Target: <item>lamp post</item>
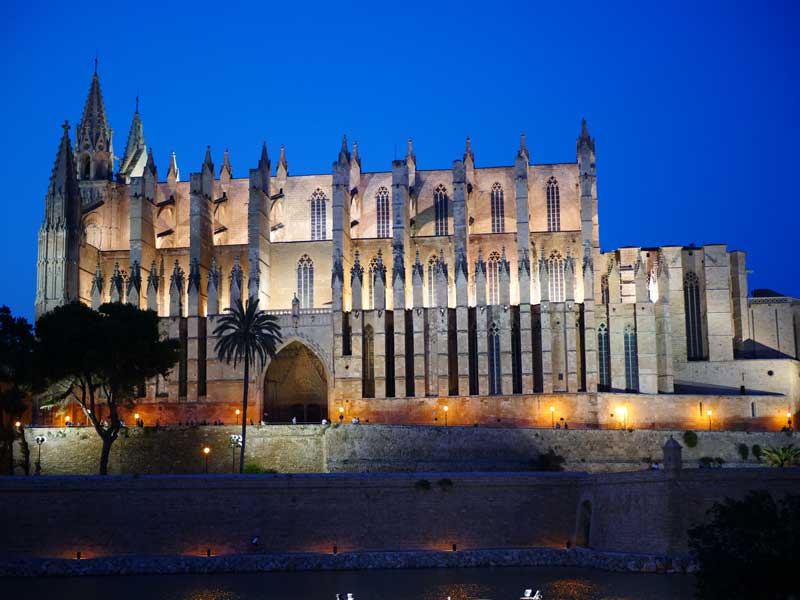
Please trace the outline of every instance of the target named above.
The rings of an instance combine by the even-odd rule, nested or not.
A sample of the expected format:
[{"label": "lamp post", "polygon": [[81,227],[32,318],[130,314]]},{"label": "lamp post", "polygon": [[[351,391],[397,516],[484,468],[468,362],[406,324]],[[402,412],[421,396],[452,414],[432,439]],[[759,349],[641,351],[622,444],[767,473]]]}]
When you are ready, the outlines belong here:
[{"label": "lamp post", "polygon": [[551,428],[555,429],[554,415],[555,407],[550,405],[549,410],[551,414]]},{"label": "lamp post", "polygon": [[787,412],[786,415],[787,421],[787,425],[790,429],[792,426],[792,414],[791,412]]},{"label": "lamp post", "polygon": [[447,427],[448,423],[448,414],[449,408],[446,404],[443,408],[444,412],[445,420],[445,427]]},{"label": "lamp post", "polygon": [[46,437],[39,435],[41,436],[36,436],[35,441],[38,447],[37,459],[35,467],[35,474],[40,475],[41,473],[41,450],[42,444],[46,442]]},{"label": "lamp post", "polygon": [[235,464],[236,450],[242,446],[242,439],[241,435],[233,434],[230,436],[230,440],[229,444],[232,449],[232,473],[236,472],[235,468]]},{"label": "lamp post", "polygon": [[339,419],[340,423],[343,422],[344,416],[344,407],[340,406],[339,409]]},{"label": "lamp post", "polygon": [[208,457],[210,452],[210,448],[206,446],[206,447],[203,448],[204,459],[205,471],[206,475],[208,472]]},{"label": "lamp post", "polygon": [[708,422],[708,430],[711,431],[712,427],[712,414],[713,414],[712,410],[708,410],[707,412]]},{"label": "lamp post", "polygon": [[237,424],[239,420],[239,417],[241,413],[240,409],[237,408],[235,411],[236,419],[236,423],[234,424]]}]

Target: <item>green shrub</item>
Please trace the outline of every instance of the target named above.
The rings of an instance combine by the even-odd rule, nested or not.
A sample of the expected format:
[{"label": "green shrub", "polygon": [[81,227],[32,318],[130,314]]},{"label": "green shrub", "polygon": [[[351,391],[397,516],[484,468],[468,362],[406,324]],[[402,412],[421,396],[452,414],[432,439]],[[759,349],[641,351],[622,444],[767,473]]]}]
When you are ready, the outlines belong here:
[{"label": "green shrub", "polygon": [[746,461],[748,459],[749,455],[749,449],[747,445],[741,442],[738,446],[738,452],[742,460]]},{"label": "green shrub", "polygon": [[697,434],[694,431],[688,430],[683,434],[683,439],[688,448],[693,448],[697,446],[698,440]]},{"label": "green shrub", "polygon": [[441,478],[437,483],[437,484],[443,491],[447,491],[453,488],[454,483],[448,478]]},{"label": "green shrub", "polygon": [[429,480],[425,479],[422,479],[415,482],[414,487],[415,489],[423,491],[427,491],[431,489],[431,484]]},{"label": "green shrub", "polygon": [[760,461],[763,453],[761,446],[755,443],[752,447],[752,453],[755,458]]}]

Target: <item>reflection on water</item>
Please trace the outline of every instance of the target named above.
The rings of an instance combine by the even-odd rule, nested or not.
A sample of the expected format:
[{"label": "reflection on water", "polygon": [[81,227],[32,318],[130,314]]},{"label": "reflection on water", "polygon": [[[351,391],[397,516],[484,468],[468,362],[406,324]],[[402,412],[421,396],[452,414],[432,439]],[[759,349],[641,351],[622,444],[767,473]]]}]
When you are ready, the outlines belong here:
[{"label": "reflection on water", "polygon": [[34,579],[10,578],[3,581],[4,598],[40,598],[57,597],[61,600],[80,600],[108,596],[111,589],[115,600],[333,600],[336,593],[353,593],[356,600],[447,600],[474,600],[478,598],[497,600],[518,600],[526,588],[540,589],[545,600],[674,600],[691,598],[693,594],[693,580],[690,576],[614,573],[584,569],[562,568],[480,568],[476,569],[441,569],[317,572],[205,575],[181,575]]}]

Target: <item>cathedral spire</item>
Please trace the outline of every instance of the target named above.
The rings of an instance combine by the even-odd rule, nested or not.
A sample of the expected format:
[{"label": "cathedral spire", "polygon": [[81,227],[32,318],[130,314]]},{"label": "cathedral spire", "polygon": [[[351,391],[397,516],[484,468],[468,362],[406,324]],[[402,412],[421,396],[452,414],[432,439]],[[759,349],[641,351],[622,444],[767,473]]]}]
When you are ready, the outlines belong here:
[{"label": "cathedral spire", "polygon": [[346,134],[343,135],[341,147],[338,157],[338,164],[350,164],[350,154],[348,150],[348,146]]},{"label": "cathedral spire", "polygon": [[118,176],[124,182],[129,183],[131,178],[141,176],[147,159],[147,149],[143,132],[143,126],[140,114],[138,108],[138,95],[136,101],[136,107],[132,121],[124,156],[120,164]]},{"label": "cathedral spire", "polygon": [[258,166],[261,167],[269,163],[269,159],[268,154],[266,142],[262,140],[262,147],[260,156]]},{"label": "cathedral spire", "polygon": [[112,132],[107,120],[105,108],[100,86],[99,77],[95,69],[81,119],[77,127],[76,140],[76,153],[79,153],[79,180],[99,180],[110,179],[113,171],[113,159]]},{"label": "cathedral spire", "polygon": [[590,136],[586,119],[584,118],[581,125],[581,133],[576,143],[576,150],[579,155],[582,149],[586,149],[594,153],[595,151],[595,140]]},{"label": "cathedral spire", "polygon": [[229,152],[228,148],[225,148],[223,156],[223,163],[220,170],[220,179],[230,179],[233,177],[232,172],[232,168],[230,162],[229,156]]},{"label": "cathedral spire", "polygon": [[213,179],[214,165],[212,160],[210,144],[207,147],[202,168],[203,171],[207,171],[211,173]]},{"label": "cathedral spire", "polygon": [[56,158],[51,174],[47,195],[45,215],[45,222],[63,221],[71,209],[67,204],[71,199],[76,200],[73,196],[77,194],[77,183],[75,179],[75,166],[69,135],[70,124],[66,120],[62,125],[63,130]]},{"label": "cathedral spire", "polygon": [[170,162],[167,174],[167,182],[176,182],[180,181],[180,176],[176,158],[176,153],[173,151],[171,154]]}]

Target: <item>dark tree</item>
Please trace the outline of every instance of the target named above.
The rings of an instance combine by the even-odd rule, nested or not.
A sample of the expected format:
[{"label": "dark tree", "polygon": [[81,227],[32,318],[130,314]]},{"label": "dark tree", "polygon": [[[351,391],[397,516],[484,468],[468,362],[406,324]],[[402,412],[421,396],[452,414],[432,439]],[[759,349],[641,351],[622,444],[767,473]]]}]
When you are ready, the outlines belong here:
[{"label": "dark tree", "polygon": [[131,305],[115,303],[103,304],[97,312],[78,302],[59,307],[39,318],[36,324],[38,342],[36,356],[36,372],[46,390],[44,395],[45,403],[54,404],[74,401],[80,406],[102,440],[102,449],[99,471],[101,475],[107,474],[109,456],[112,444],[118,437],[121,427],[119,408],[132,405],[138,388],[148,380],[158,375],[165,376],[178,360],[178,344],[176,340],[162,339],[158,326],[158,315],[153,311],[141,310]]},{"label": "dark tree", "polygon": [[3,471],[12,474],[14,468],[13,445],[15,438],[19,435],[14,424],[27,409],[31,390],[32,372],[32,357],[34,345],[34,338],[31,326],[26,319],[12,316],[10,309],[3,305],[0,309],[0,460]]},{"label": "dark tree", "polygon": [[227,309],[225,314],[220,317],[213,334],[219,337],[215,347],[219,360],[229,363],[233,361],[235,369],[239,361],[244,361],[242,424],[239,472],[243,473],[245,454],[249,373],[250,366],[257,361],[262,369],[268,357],[274,358],[278,346],[282,340],[280,327],[275,317],[258,310],[258,299],[251,299],[245,308],[241,300],[237,300],[234,306]]},{"label": "dark tree", "polygon": [[750,491],[744,500],[726,500],[722,503],[716,503],[708,512],[709,521],[689,530],[689,547],[701,566],[696,581],[698,599],[710,600],[737,598],[758,598],[763,600],[800,598],[800,588],[798,584],[797,567],[800,562],[800,495],[788,495],[777,502],[766,490]]}]

